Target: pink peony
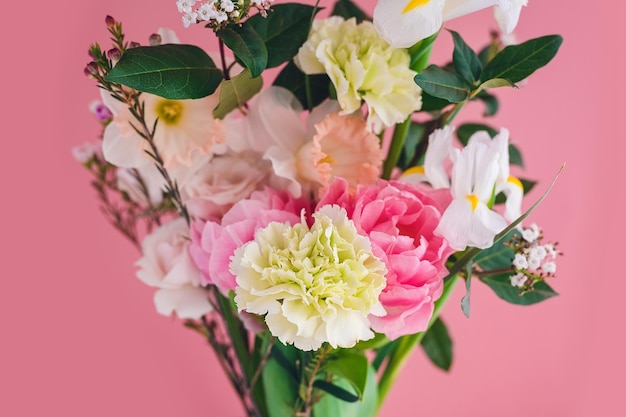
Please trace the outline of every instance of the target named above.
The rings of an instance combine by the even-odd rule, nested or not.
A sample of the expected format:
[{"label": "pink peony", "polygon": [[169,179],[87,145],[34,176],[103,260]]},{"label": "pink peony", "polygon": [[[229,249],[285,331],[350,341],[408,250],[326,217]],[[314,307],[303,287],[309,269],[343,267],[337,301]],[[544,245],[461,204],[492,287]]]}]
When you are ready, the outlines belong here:
[{"label": "pink peony", "polygon": [[221,220],[212,220],[194,223],[191,234],[192,240],[190,251],[192,258],[202,272],[203,284],[215,284],[221,292],[225,294],[236,287],[236,279],[229,269],[229,265],[235,250],[248,242],[253,240],[256,230],[265,227],[272,221],[293,224],[300,223],[302,210],[310,213],[310,202],[305,198],[295,199],[286,193],[281,193],[269,188],[262,191],[256,191],[247,199],[241,200],[226,212]]},{"label": "pink peony", "polygon": [[373,330],[384,334],[391,339],[425,330],[432,315],[435,301],[440,297],[443,289],[443,279],[446,275],[445,261],[452,252],[446,240],[434,233],[440,221],[442,209],[438,202],[415,186],[405,183],[380,181],[376,186],[358,186],[355,193],[351,193],[348,183],[340,177],[331,184],[316,208],[329,204],[336,204],[345,208],[360,234],[368,236],[372,243],[373,253],[384,262],[388,270],[386,287],[380,295],[380,300],[387,313],[384,317],[370,316]]}]

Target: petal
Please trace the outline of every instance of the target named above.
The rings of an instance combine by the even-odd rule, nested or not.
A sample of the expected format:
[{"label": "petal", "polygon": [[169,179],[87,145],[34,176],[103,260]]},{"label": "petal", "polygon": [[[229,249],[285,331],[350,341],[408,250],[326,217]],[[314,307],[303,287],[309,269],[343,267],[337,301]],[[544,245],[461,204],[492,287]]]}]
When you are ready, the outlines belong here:
[{"label": "petal", "polygon": [[374,24],[381,37],[390,43],[393,47],[400,48],[407,48],[413,45],[419,41],[430,36],[439,30],[443,21],[444,0],[431,0],[421,5],[410,8],[411,1],[407,0],[380,0],[375,7],[373,16]]},{"label": "petal", "polygon": [[174,313],[181,319],[199,319],[213,309],[208,299],[207,293],[203,288],[187,286],[176,289],[162,289],[156,292],[154,296],[154,301],[157,312],[168,317]]},{"label": "petal", "polygon": [[473,13],[482,9],[498,4],[500,0],[446,0],[443,12],[444,20],[449,20],[468,14]]},{"label": "petal", "polygon": [[443,127],[445,128],[435,130],[429,137],[428,149],[425,156],[424,163],[424,171],[431,185],[434,189],[450,187],[450,180],[448,174],[445,169],[444,163],[450,154],[452,147],[452,135],[454,131],[454,127],[450,126]]}]

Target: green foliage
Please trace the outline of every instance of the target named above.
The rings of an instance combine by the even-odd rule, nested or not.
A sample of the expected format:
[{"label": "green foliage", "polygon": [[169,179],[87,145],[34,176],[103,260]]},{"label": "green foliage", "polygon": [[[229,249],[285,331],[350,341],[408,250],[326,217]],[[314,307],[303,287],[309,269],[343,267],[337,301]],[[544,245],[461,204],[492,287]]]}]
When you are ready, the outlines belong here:
[{"label": "green foliage", "polygon": [[342,17],[347,20],[352,17],[356,18],[357,23],[364,21],[370,21],[373,19],[368,15],[358,6],[350,0],[337,0],[331,13],[332,16],[338,16]]},{"label": "green foliage", "polygon": [[435,97],[441,98],[453,103],[461,102],[467,99],[470,93],[470,89],[466,82],[455,72],[446,70],[435,65],[430,65],[423,71],[414,77],[415,82],[427,93]]},{"label": "green foliage", "polygon": [[263,39],[259,35],[251,25],[247,23],[240,25],[230,25],[223,29],[219,30],[216,34],[233,53],[238,60],[249,70],[253,78],[259,77],[268,65],[268,50]]},{"label": "green foliage", "polygon": [[201,48],[191,45],[166,44],[157,46],[141,46],[127,50],[116,65],[105,78],[109,82],[121,84],[134,89],[173,100],[202,98],[211,94],[216,90],[222,79],[222,74],[208,55]]},{"label": "green foliage", "polygon": [[259,14],[253,15],[245,23],[255,30],[263,41],[267,49],[268,58],[267,63],[267,68],[272,68],[280,65],[292,59],[296,54],[301,46],[307,39],[312,19],[319,9],[312,6],[296,3],[291,3],[287,4],[279,4],[272,6],[272,12],[265,18]]},{"label": "green foliage", "polygon": [[220,98],[218,106],[213,111],[214,118],[222,119],[231,111],[242,106],[257,93],[262,89],[263,81],[261,77],[257,77],[253,78],[249,69],[245,69],[243,72],[234,77],[229,80],[223,80],[221,85],[220,94]]},{"label": "green foliage", "polygon": [[498,297],[510,303],[518,305],[530,305],[538,303],[547,299],[559,295],[548,284],[543,281],[538,282],[534,284],[534,290],[526,292],[522,295],[520,295],[519,289],[511,285],[509,278],[513,273],[508,274],[488,275],[480,277],[480,281],[484,283],[494,291]]},{"label": "green foliage", "polygon": [[485,106],[485,110],[484,115],[485,117],[494,116],[499,109],[499,102],[497,98],[493,95],[489,94],[487,91],[483,90],[478,93],[475,97],[475,99],[482,101]]},{"label": "green foliage", "polygon": [[506,47],[491,60],[484,69],[482,80],[489,80],[498,78],[507,80],[512,83],[516,83],[526,78],[538,69],[544,66],[551,61],[558,51],[563,39],[558,35],[551,35],[533,39],[517,45],[511,45]]},{"label": "green foliage", "polygon": [[454,44],[453,61],[454,66],[459,75],[472,85],[476,83],[481,79],[482,65],[477,55],[465,42],[458,33],[454,31],[450,31],[453,37]]},{"label": "green foliage", "polygon": [[293,417],[293,412],[298,396],[299,376],[295,365],[300,359],[300,354],[297,349],[292,346],[286,346],[277,341],[272,349],[272,355],[263,368],[261,379],[265,387],[265,397],[267,409],[270,417]]},{"label": "green foliage", "polygon": [[441,318],[438,318],[427,331],[421,343],[423,349],[431,361],[438,367],[443,370],[448,371],[452,363],[453,354],[452,341],[445,325]]},{"label": "green foliage", "polygon": [[[412,121],[410,125],[400,157],[397,164],[403,171],[411,166],[418,148],[422,149],[421,144],[425,144],[426,125]],[[419,160],[414,162],[419,164]]]},{"label": "green foliage", "polygon": [[[314,416],[327,417],[374,417],[377,415],[378,401],[378,394],[376,380],[376,372],[373,367],[366,362],[366,380],[361,401],[349,402],[340,400],[330,395],[324,395],[314,407],[313,412]],[[344,379],[335,379],[332,383],[346,391],[352,388],[350,383]]]},{"label": "green foliage", "polygon": [[367,373],[368,363],[367,359],[363,353],[349,350],[341,350],[337,355],[326,363],[323,370],[328,374],[338,377],[348,382],[356,392],[356,400],[362,399],[364,394],[367,377]]},{"label": "green foliage", "polygon": [[282,70],[274,81],[274,85],[283,87],[289,90],[294,94],[301,104],[303,108],[309,110],[316,106],[329,97],[330,93],[329,87],[331,84],[329,77],[325,74],[305,75],[291,60]]},{"label": "green foliage", "polygon": [[503,237],[501,241],[496,243],[489,248],[483,250],[474,258],[474,262],[484,271],[489,271],[509,268],[513,265],[511,263],[514,257],[514,253],[512,249],[504,243],[508,241],[514,236],[519,236],[520,232],[516,229],[511,231]]},{"label": "green foliage", "polygon": [[472,266],[472,262],[468,262],[465,267],[466,269],[466,275],[465,282],[466,292],[461,301],[461,308],[465,316],[468,318],[470,317],[470,300],[471,296]]}]

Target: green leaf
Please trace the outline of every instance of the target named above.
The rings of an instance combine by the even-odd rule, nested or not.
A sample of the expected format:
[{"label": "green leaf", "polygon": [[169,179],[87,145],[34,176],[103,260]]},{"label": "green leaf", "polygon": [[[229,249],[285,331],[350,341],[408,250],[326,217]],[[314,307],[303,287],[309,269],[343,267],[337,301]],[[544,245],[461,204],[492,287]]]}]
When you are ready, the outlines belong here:
[{"label": "green leaf", "polygon": [[468,142],[470,137],[477,132],[482,131],[486,131],[493,138],[498,132],[493,128],[487,125],[481,124],[472,123],[468,123],[460,126],[456,129],[456,133],[457,137],[462,144],[466,146]]},{"label": "green leaf", "polygon": [[550,35],[543,37],[532,39],[521,44],[508,46],[495,56],[484,69],[481,80],[489,80],[499,78],[508,80],[514,84],[526,78],[538,69],[544,66],[551,61],[558,51],[563,39],[558,35]]},{"label": "green leaf", "polygon": [[371,349],[377,349],[382,347],[390,342],[384,334],[380,333],[375,333],[374,338],[368,340],[364,340],[360,341],[356,344],[355,349],[358,350],[363,351]]},{"label": "green leaf", "polygon": [[332,16],[338,16],[342,17],[347,20],[352,17],[356,18],[357,23],[361,23],[363,21],[370,21],[373,19],[368,15],[358,6],[350,0],[338,0],[335,4],[333,9],[331,13]]},{"label": "green leaf", "polygon": [[518,148],[514,145],[510,143],[509,146],[509,163],[512,165],[518,165],[516,166],[524,167],[523,158],[521,153]]},{"label": "green leaf", "polygon": [[357,399],[361,399],[364,392],[367,378],[368,361],[363,353],[347,350],[342,350],[337,356],[325,364],[324,369],[326,373],[343,379],[350,383],[357,393]]},{"label": "green leaf", "polygon": [[226,46],[232,50],[235,56],[251,73],[253,78],[258,77],[268,65],[268,51],[264,41],[250,24],[246,22],[242,25],[230,25],[225,28],[218,31],[217,36],[223,41]]},{"label": "green leaf", "polygon": [[480,80],[482,70],[482,66],[478,57],[474,51],[469,47],[458,33],[454,31],[450,31],[453,37],[454,42],[453,63],[459,75],[465,79],[468,83],[473,84]]},{"label": "green leaf", "polygon": [[468,262],[466,265],[466,275],[465,282],[466,292],[461,301],[461,308],[465,316],[468,318],[470,317],[470,301],[472,274],[472,263]]},{"label": "green leaf", "polygon": [[350,402],[350,403],[358,401],[360,399],[358,395],[353,394],[349,391],[332,383],[325,380],[321,380],[317,379],[319,380],[315,380],[313,386],[328,393],[337,398],[343,401]]},{"label": "green leaf", "polygon": [[[403,170],[407,169],[414,157],[419,144],[425,141],[426,125],[411,121],[407,136],[397,165]],[[421,161],[417,161],[418,165]]]},{"label": "green leaf", "polygon": [[[376,381],[376,372],[372,366],[368,364],[367,369],[367,380],[365,385],[365,389],[362,401],[350,402],[343,401],[330,395],[324,395],[315,405],[313,409],[313,415],[323,417],[376,417],[378,410],[378,389]],[[350,383],[342,379],[337,379],[332,382],[345,390],[350,389]]]},{"label": "green leaf", "polygon": [[511,263],[514,257],[514,253],[512,249],[505,245],[504,243],[510,240],[514,235],[519,235],[519,231],[516,229],[509,232],[501,241],[496,243],[489,248],[482,250],[479,254],[475,256],[474,261],[483,271],[490,271],[513,267]]},{"label": "green leaf", "polygon": [[262,89],[263,81],[261,77],[252,77],[250,70],[246,68],[243,72],[234,77],[229,80],[223,80],[221,85],[220,94],[220,98],[218,106],[213,111],[214,118],[222,119],[233,110],[242,106],[257,93]]},{"label": "green leaf", "polygon": [[488,89],[494,88],[507,87],[516,87],[514,83],[507,79],[501,78],[495,78],[486,81],[481,84],[474,93],[477,94]]},{"label": "green leaf", "polygon": [[299,378],[298,371],[295,364],[301,360],[299,351],[292,346],[287,346],[276,340],[272,348],[271,357],[264,366],[261,377],[263,383],[267,409],[270,417],[293,417],[294,406],[298,397]]},{"label": "green leaf", "polygon": [[452,342],[446,327],[441,318],[438,318],[430,327],[422,340],[421,345],[430,360],[438,367],[448,372],[452,363],[453,352],[452,347]]},{"label": "green leaf", "polygon": [[308,36],[310,24],[313,17],[320,9],[307,5],[295,3],[281,4],[272,6],[272,11],[265,19],[261,14],[257,14],[249,18],[246,23],[256,30],[267,47],[268,57],[267,67],[272,68],[290,60],[295,56],[299,49],[306,40]]},{"label": "green leaf", "polygon": [[470,92],[465,81],[459,75],[454,72],[445,70],[435,65],[431,65],[414,77],[415,82],[427,93],[433,96],[447,100],[454,103],[463,101],[467,99]]},{"label": "green leaf", "polygon": [[437,32],[432,35],[426,38],[419,41],[408,49],[410,57],[410,69],[419,73],[423,71],[428,65],[434,42],[438,36],[439,32]]},{"label": "green leaf", "polygon": [[[274,81],[274,85],[283,87],[291,91],[301,103],[304,109],[310,110],[322,102],[329,97],[330,93],[329,87],[331,84],[329,77],[325,74],[305,75],[291,60],[282,70]],[[307,82],[310,95],[310,104],[307,95]]]},{"label": "green leaf", "polygon": [[484,116],[486,117],[490,116],[494,116],[497,112],[499,108],[499,104],[498,100],[495,96],[488,93],[488,92],[484,90],[476,95],[474,99],[482,101],[485,106],[485,111]]},{"label": "green leaf", "polygon": [[213,93],[222,79],[222,74],[208,55],[201,49],[193,45],[175,44],[166,44],[157,46],[141,46],[127,50],[116,65],[109,73],[105,79],[110,82],[121,84],[134,89],[173,100],[194,99],[205,97]]},{"label": "green leaf", "polygon": [[426,92],[422,92],[421,99],[422,97],[422,106],[420,111],[431,112],[437,112],[442,110],[451,104],[449,101],[441,98],[434,97]]},{"label": "green leaf", "polygon": [[492,289],[498,297],[510,303],[518,305],[530,305],[538,303],[547,299],[558,295],[549,285],[544,282],[537,282],[534,286],[534,290],[527,292],[520,296],[519,289],[511,285],[509,278],[512,274],[500,274],[498,275],[489,275],[480,277],[480,280]]}]

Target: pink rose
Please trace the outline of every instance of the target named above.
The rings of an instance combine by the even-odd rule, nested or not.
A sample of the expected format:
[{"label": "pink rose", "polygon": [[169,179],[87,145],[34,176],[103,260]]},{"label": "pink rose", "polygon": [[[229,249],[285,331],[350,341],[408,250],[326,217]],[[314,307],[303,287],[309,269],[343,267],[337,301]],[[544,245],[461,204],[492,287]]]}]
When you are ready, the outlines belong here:
[{"label": "pink rose", "polygon": [[295,199],[286,193],[281,193],[269,188],[262,191],[256,191],[247,199],[241,200],[226,212],[220,221],[195,222],[191,232],[192,242],[190,250],[192,258],[202,273],[203,284],[215,284],[221,292],[225,294],[236,287],[236,279],[229,269],[229,265],[235,250],[248,242],[253,240],[256,230],[266,226],[272,221],[292,224],[299,223],[302,210],[310,214],[310,202],[305,198]]},{"label": "pink rose", "polygon": [[372,243],[373,253],[384,262],[388,270],[386,287],[380,295],[380,300],[388,315],[381,317],[369,316],[374,331],[383,333],[391,339],[425,330],[432,315],[435,301],[440,297],[443,287],[443,278],[448,274],[444,263],[453,251],[443,237],[435,235],[434,231],[439,223],[442,209],[437,201],[413,185],[400,182],[379,181],[377,185],[357,187],[356,193],[350,194],[348,183],[339,177],[331,185],[316,208],[329,204],[336,204],[344,208],[360,233],[369,237]]}]

